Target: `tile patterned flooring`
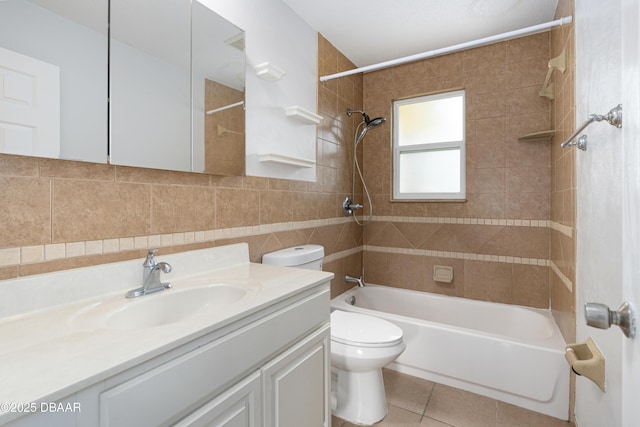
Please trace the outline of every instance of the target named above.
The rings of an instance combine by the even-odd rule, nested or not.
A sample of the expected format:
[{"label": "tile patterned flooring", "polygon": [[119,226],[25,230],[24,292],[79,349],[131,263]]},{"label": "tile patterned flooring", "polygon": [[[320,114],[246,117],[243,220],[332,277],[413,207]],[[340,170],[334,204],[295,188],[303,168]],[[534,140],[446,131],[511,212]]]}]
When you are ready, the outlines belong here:
[{"label": "tile patterned flooring", "polygon": [[[383,372],[388,408],[388,415],[374,426],[378,427],[571,427],[571,423],[563,421],[521,408],[483,396],[389,370],[384,368]],[[332,427],[351,427],[356,425],[332,416]]]}]

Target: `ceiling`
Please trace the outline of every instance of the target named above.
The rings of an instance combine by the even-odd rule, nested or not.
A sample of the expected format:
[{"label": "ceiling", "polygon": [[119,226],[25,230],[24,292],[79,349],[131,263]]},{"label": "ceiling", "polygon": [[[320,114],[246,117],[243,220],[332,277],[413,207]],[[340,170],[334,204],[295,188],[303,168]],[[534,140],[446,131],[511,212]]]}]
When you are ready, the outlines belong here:
[{"label": "ceiling", "polygon": [[282,0],[311,26],[320,33],[355,64],[360,67],[374,64],[507,32],[547,22],[553,20],[558,0],[320,0]]}]

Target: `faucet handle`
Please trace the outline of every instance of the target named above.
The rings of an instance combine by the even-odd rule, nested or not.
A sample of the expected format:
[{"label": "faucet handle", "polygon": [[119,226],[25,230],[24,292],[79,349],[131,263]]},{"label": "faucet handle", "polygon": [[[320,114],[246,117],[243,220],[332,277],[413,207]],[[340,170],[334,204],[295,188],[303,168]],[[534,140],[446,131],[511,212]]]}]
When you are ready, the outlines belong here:
[{"label": "faucet handle", "polygon": [[158,252],[158,248],[149,250],[145,260],[143,264],[143,267],[152,267],[156,265],[156,260],[155,262],[154,254]]}]

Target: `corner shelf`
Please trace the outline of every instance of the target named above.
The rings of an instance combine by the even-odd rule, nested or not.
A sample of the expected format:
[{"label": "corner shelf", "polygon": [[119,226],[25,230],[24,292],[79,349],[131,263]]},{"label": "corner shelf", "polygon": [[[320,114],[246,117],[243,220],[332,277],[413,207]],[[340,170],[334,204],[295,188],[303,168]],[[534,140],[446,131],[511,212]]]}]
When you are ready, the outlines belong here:
[{"label": "corner shelf", "polygon": [[532,140],[547,139],[552,137],[556,132],[555,130],[547,130],[545,131],[533,132],[518,138],[518,141],[527,141]]},{"label": "corner shelf", "polygon": [[256,76],[261,79],[268,81],[274,82],[282,79],[286,75],[285,71],[279,68],[268,62],[264,62],[255,66]]},{"label": "corner shelf", "polygon": [[265,162],[283,164],[296,167],[303,168],[309,168],[314,166],[316,162],[313,160],[302,158],[284,155],[273,153],[264,153],[262,154],[258,154],[258,160],[261,162]]},{"label": "corner shelf", "polygon": [[319,124],[323,119],[323,117],[317,114],[303,108],[299,106],[293,106],[286,108],[286,115],[291,118],[302,122],[308,124]]}]

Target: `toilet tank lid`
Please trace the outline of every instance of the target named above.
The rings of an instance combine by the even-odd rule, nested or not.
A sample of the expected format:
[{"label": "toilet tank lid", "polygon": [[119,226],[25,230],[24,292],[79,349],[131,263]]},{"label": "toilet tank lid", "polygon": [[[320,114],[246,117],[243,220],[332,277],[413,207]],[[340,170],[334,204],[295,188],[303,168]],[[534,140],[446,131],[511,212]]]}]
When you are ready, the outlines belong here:
[{"label": "toilet tank lid", "polygon": [[310,244],[287,248],[262,255],[262,264],[267,264],[283,266],[294,266],[306,264],[306,263],[319,260],[324,257],[324,247],[320,245]]}]

